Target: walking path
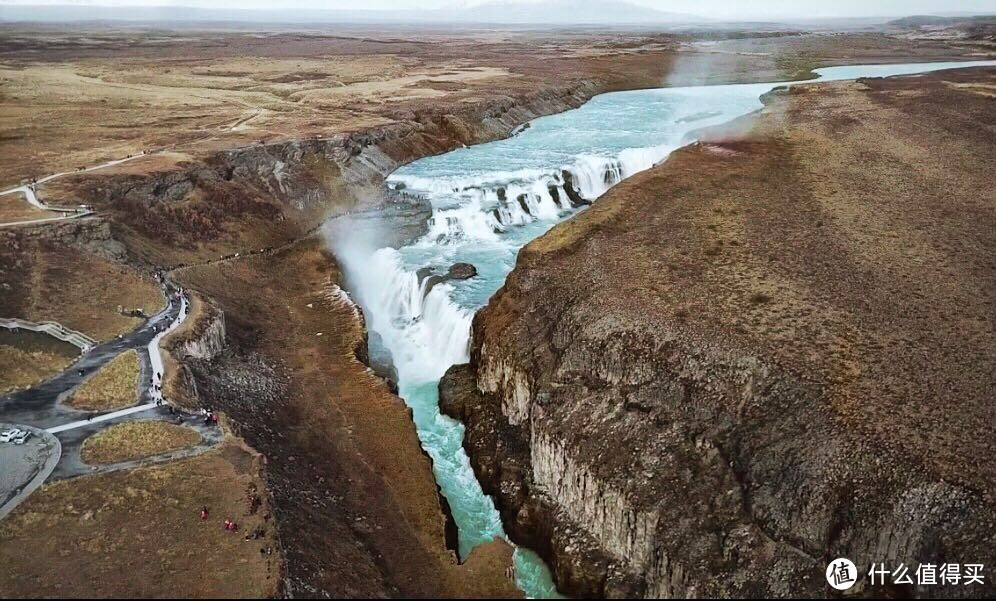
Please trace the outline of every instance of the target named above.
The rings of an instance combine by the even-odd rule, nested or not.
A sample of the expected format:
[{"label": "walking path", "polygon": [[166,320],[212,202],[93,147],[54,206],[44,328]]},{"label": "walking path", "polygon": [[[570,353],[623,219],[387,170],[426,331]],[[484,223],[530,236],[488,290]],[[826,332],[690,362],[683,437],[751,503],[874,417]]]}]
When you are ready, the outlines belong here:
[{"label": "walking path", "polygon": [[146,403],[147,404],[133,406],[125,409],[99,415],[95,417],[85,419],[72,422],[49,428],[46,431],[53,434],[109,420],[154,408],[158,406],[156,402]]},{"label": "walking path", "polygon": [[0,318],[0,326],[9,329],[23,329],[45,333],[76,346],[84,353],[96,345],[98,341],[78,331],[68,328],[57,322],[52,321],[38,322],[33,322],[17,318]]},{"label": "walking path", "polygon": [[0,223],[0,228],[11,228],[21,226],[27,226],[66,221],[74,219],[81,219],[93,215],[92,211],[84,212],[58,217],[21,221]]},{"label": "walking path", "polygon": [[39,199],[36,193],[37,186],[61,177],[93,171],[121,164],[135,159],[153,154],[160,151],[134,155],[121,159],[117,159],[82,169],[52,174],[30,183],[0,191],[0,196],[23,194],[29,204],[40,210],[52,212],[64,213],[64,216],[41,219],[0,223],[0,227],[8,227],[57,222],[86,217],[92,215],[93,211],[85,205],[74,207],[62,207],[50,205]]},{"label": "walking path", "polygon": [[[161,340],[180,325],[185,319],[189,311],[189,305],[186,296],[180,295],[180,305],[177,317],[170,323],[168,327],[155,336],[149,343],[147,347],[153,374],[153,382],[156,378],[156,374],[160,375],[165,373],[165,369],[160,347],[159,345]],[[161,393],[157,394],[154,385],[151,389],[152,396],[161,398]]]},{"label": "walking path", "polygon": [[[46,176],[35,181],[36,184],[42,184],[64,176],[71,175],[93,171],[117,165],[143,157],[152,155],[162,151],[152,151],[133,155],[120,159],[115,159],[89,167],[77,170],[60,172]],[[22,190],[28,186],[20,186],[18,187],[9,189],[0,193],[0,195],[4,195]],[[29,202],[35,203],[29,197]]]},{"label": "walking path", "polygon": [[[220,427],[207,423],[202,416],[188,416],[170,412],[167,406],[153,407],[135,416],[131,415],[117,418],[98,424],[93,423],[62,432],[58,435],[62,446],[62,457],[50,478],[55,481],[85,475],[96,474],[167,462],[200,454],[212,449],[223,441],[224,433]],[[183,425],[200,433],[201,440],[192,446],[147,457],[110,464],[93,465],[83,462],[81,455],[83,445],[88,438],[103,430],[135,419],[154,420]]]}]

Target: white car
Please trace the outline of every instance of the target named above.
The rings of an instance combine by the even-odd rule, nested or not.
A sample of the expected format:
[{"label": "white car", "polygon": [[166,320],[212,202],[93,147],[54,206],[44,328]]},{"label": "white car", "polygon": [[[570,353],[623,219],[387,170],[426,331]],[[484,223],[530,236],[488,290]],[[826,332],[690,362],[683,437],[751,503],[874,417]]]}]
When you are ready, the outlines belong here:
[{"label": "white car", "polygon": [[9,442],[21,434],[23,432],[19,429],[15,428],[13,429],[0,432],[0,443],[4,443]]},{"label": "white car", "polygon": [[27,431],[23,431],[15,437],[12,441],[14,445],[21,445],[25,443],[31,436],[31,432]]}]

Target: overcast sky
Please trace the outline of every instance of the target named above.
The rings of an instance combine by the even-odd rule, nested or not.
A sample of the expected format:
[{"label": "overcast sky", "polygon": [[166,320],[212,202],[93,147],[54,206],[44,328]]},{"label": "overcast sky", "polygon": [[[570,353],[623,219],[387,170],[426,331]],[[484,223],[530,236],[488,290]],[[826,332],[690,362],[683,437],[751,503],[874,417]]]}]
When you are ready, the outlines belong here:
[{"label": "overcast sky", "polygon": [[[820,2],[795,0],[627,0],[633,3],[673,12],[681,12],[716,18],[729,18],[883,16],[959,12],[977,12],[996,13],[996,0],[824,0]],[[454,8],[483,3],[483,0],[0,0],[0,4],[49,4],[148,6],[162,5],[173,6],[196,6],[219,9],[229,8],[280,9],[294,8],[307,9],[369,9]],[[510,0],[521,2],[541,2],[544,0]]]}]

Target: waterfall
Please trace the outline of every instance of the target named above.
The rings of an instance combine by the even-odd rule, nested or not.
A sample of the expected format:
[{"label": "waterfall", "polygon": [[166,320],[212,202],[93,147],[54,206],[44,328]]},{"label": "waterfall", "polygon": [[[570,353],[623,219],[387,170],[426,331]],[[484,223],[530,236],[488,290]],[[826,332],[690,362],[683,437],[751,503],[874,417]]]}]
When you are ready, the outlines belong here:
[{"label": "waterfall", "polygon": [[438,284],[426,293],[427,279],[420,280],[416,271],[405,269],[398,251],[391,248],[383,248],[374,252],[362,266],[346,260],[347,277],[369,321],[369,326],[380,335],[391,352],[401,380],[416,383],[438,381],[451,365],[468,362],[469,358],[470,329],[473,314],[455,304],[450,297],[452,287],[445,283]]},{"label": "waterfall", "polygon": [[649,168],[666,157],[675,148],[669,144],[650,147],[625,149],[613,157],[579,155],[569,164],[545,170],[534,169],[473,174],[462,177],[429,178],[411,175],[392,175],[388,181],[392,188],[400,190],[416,190],[430,199],[435,207],[426,241],[437,244],[458,244],[473,240],[495,243],[499,235],[513,228],[538,221],[557,222],[582,204],[587,204],[601,196],[610,188],[624,179]]}]

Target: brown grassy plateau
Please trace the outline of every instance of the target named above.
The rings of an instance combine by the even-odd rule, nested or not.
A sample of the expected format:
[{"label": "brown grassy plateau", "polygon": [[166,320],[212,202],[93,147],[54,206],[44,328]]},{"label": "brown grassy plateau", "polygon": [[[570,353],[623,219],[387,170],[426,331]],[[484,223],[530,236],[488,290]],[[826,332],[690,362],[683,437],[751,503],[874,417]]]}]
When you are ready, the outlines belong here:
[{"label": "brown grassy plateau", "polygon": [[[232,441],[216,450],[168,464],[50,483],[35,493],[0,524],[0,559],[5,567],[0,573],[0,587],[7,595],[26,596],[90,597],[98,594],[116,597],[210,597],[233,598],[272,596],[278,589],[281,570],[279,553],[261,554],[260,549],[277,546],[276,536],[264,494],[258,507],[251,502],[264,488],[260,473],[263,459]],[[265,528],[265,538],[245,542],[244,535],[256,528]],[[224,531],[222,521],[231,518],[239,524],[239,532]],[[198,514],[204,505],[209,508],[209,518],[203,521]]]}]

